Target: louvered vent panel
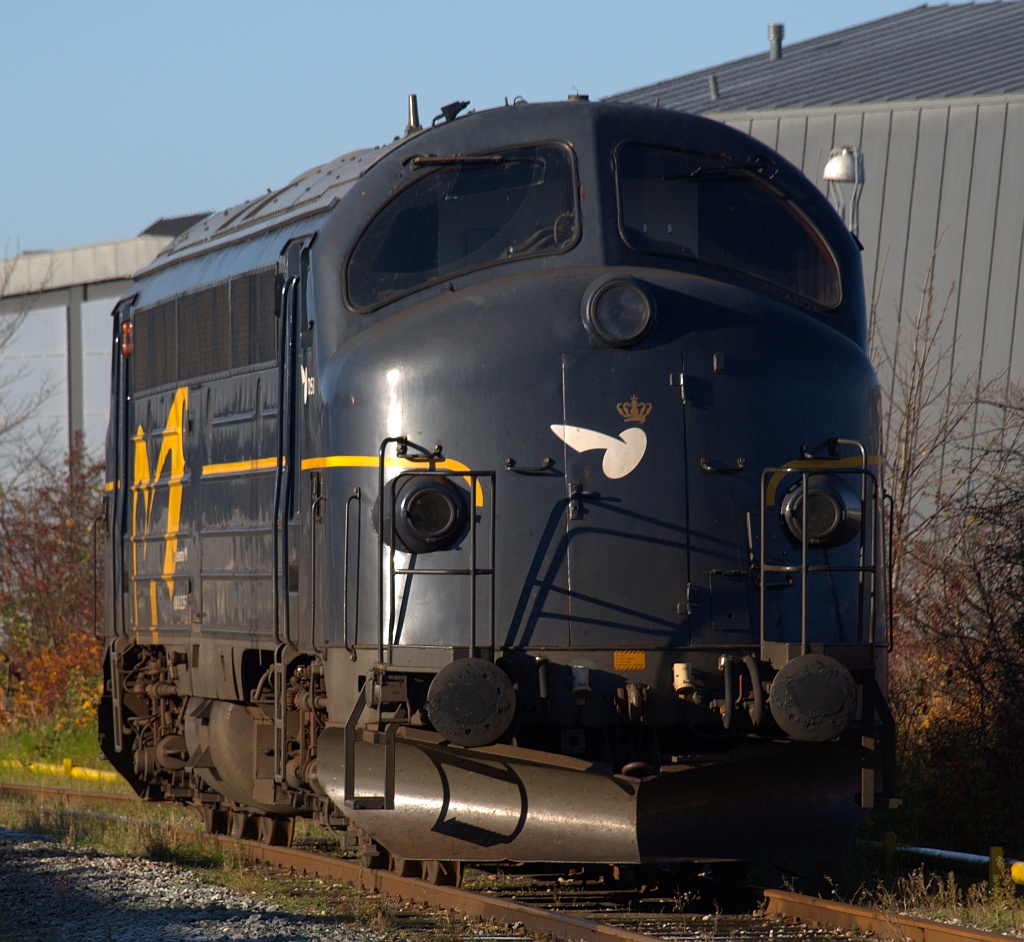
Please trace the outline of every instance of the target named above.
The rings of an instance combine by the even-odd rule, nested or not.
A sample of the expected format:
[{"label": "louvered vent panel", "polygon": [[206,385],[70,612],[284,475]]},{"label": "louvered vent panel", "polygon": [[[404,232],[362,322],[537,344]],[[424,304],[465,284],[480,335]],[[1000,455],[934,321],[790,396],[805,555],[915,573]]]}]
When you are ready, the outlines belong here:
[{"label": "louvered vent panel", "polygon": [[275,269],[269,269],[235,279],[231,285],[232,307],[232,349],[231,360],[233,368],[273,362],[276,360],[277,344],[277,320],[274,315],[274,295]]},{"label": "louvered vent panel", "polygon": [[177,329],[176,302],[173,300],[134,312],[134,336],[135,388],[141,391],[177,381]]}]

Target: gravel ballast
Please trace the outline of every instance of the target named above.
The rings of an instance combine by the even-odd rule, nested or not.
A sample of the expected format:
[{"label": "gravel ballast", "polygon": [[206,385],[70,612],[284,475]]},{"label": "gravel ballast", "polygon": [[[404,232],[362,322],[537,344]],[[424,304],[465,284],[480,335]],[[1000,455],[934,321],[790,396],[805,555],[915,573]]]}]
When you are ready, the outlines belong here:
[{"label": "gravel ballast", "polygon": [[0,829],[0,942],[46,942],[65,939],[80,942],[152,942],[226,940],[262,940],[336,942],[367,942],[381,937],[356,925],[340,923],[336,918],[300,916],[282,912],[277,905],[254,896],[202,883],[194,873],[172,864],[127,857],[116,857],[85,849],[75,849],[35,835]]}]

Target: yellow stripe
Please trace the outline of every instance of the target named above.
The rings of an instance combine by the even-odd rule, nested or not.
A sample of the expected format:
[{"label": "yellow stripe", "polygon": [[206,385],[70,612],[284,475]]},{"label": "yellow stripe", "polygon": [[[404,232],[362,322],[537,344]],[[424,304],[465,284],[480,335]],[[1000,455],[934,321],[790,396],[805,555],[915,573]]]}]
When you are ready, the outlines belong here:
[{"label": "yellow stripe", "polygon": [[[793,471],[777,471],[770,477],[766,493],[766,506],[774,506],[777,490],[783,479],[792,473],[807,470],[816,470],[824,472],[838,468],[860,467],[861,459],[858,455],[845,458],[839,459],[799,459],[791,462],[786,466]],[[877,466],[881,464],[881,456],[873,455],[867,458],[868,466]]]},{"label": "yellow stripe", "polygon": [[[324,457],[303,459],[301,466],[302,470],[319,470],[328,468],[349,467],[358,467],[369,468],[378,466],[378,458],[369,456],[328,456]],[[394,466],[400,460],[392,457],[386,457],[385,466]]]},{"label": "yellow stripe", "polygon": [[[302,470],[321,470],[331,468],[378,468],[380,459],[375,456],[350,456],[336,455],[303,459],[301,466]],[[430,470],[449,470],[459,472],[470,472],[469,467],[453,459],[414,461],[407,458],[389,456],[385,458],[385,468],[422,469],[426,466]],[[483,493],[481,485],[477,482],[476,487],[475,502],[477,506],[483,506]],[[471,483],[467,476],[467,484]]]},{"label": "yellow stripe", "polygon": [[[256,471],[272,469],[276,469],[278,465],[277,456],[272,458],[256,459],[246,461],[232,462],[204,465],[202,471],[203,477]],[[286,463],[282,460],[282,466]]]},{"label": "yellow stripe", "polygon": [[[183,494],[183,483],[186,467],[185,459],[184,432],[188,410],[189,387],[180,387],[175,394],[168,417],[168,426],[162,431],[162,441],[153,481],[159,481],[165,462],[169,463],[170,480],[167,488],[168,498],[167,523],[163,573],[168,602],[173,600],[176,565],[175,557],[177,548],[181,506]],[[155,591],[152,596],[154,620],[156,616]]]},{"label": "yellow stripe", "polygon": [[107,481],[104,486],[104,492],[110,492],[115,491],[116,483],[112,481]]}]

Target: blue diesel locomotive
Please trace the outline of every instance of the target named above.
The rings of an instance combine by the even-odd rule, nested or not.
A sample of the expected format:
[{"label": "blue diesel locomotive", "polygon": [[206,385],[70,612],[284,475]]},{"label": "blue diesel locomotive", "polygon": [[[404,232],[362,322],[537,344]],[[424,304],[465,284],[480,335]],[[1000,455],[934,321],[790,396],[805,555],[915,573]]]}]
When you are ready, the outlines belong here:
[{"label": "blue diesel locomotive", "polygon": [[105,686],[99,715],[102,750],[142,797],[195,804],[209,829],[287,843],[295,816],[315,816],[369,862],[452,882],[462,861],[674,862],[837,854],[866,813],[892,793],[892,723],[886,703],[887,630],[881,519],[879,389],[866,353],[865,302],[858,245],[819,191],[779,155],[723,124],[663,109],[574,100],[509,106],[464,115],[458,102],[421,129],[411,100],[408,133],[385,147],[350,154],[305,173],[283,188],[199,222],[143,269],[115,311],[111,412],[107,444]]}]

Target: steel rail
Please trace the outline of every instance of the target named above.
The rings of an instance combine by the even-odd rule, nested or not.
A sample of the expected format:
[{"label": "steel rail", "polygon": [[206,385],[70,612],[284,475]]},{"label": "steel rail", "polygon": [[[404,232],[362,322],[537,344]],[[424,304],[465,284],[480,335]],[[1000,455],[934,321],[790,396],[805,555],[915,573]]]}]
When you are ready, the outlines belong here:
[{"label": "steel rail", "polygon": [[138,795],[121,792],[107,792],[70,788],[63,788],[30,784],[20,784],[0,782],[0,793],[20,794],[38,797],[53,797],[63,800],[72,799],[85,801],[140,802]]},{"label": "steel rail", "polygon": [[1008,939],[1004,934],[942,923],[915,917],[863,908],[830,900],[810,897],[782,890],[766,890],[764,894],[767,904],[766,915],[798,920],[803,923],[844,929],[855,928],[870,932],[882,939],[912,940],[912,942],[983,942]]},{"label": "steel rail", "polygon": [[[249,859],[285,867],[320,877],[341,880],[390,897],[425,903],[432,907],[456,911],[463,915],[506,924],[519,924],[529,931],[545,933],[559,939],[592,942],[651,942],[652,935],[515,902],[504,898],[431,884],[421,880],[403,877],[389,871],[367,869],[352,861],[330,858],[304,851],[224,838],[216,838],[231,846],[242,844]],[[992,942],[1008,938],[1001,934],[869,909],[779,890],[765,890],[765,915],[838,929],[858,928],[873,933],[881,939],[910,940],[914,942]]]},{"label": "steel rail", "polygon": [[520,924],[528,931],[549,934],[559,939],[589,942],[652,942],[650,935],[526,905],[503,898],[445,886],[434,885],[422,880],[400,876],[390,871],[369,869],[354,861],[330,857],[290,847],[271,846],[248,840],[239,841],[223,836],[215,836],[215,840],[225,846],[242,847],[249,860],[271,864],[326,879],[338,880],[361,886],[366,890],[406,901],[423,902],[434,908],[456,911],[462,915],[505,924]]}]

